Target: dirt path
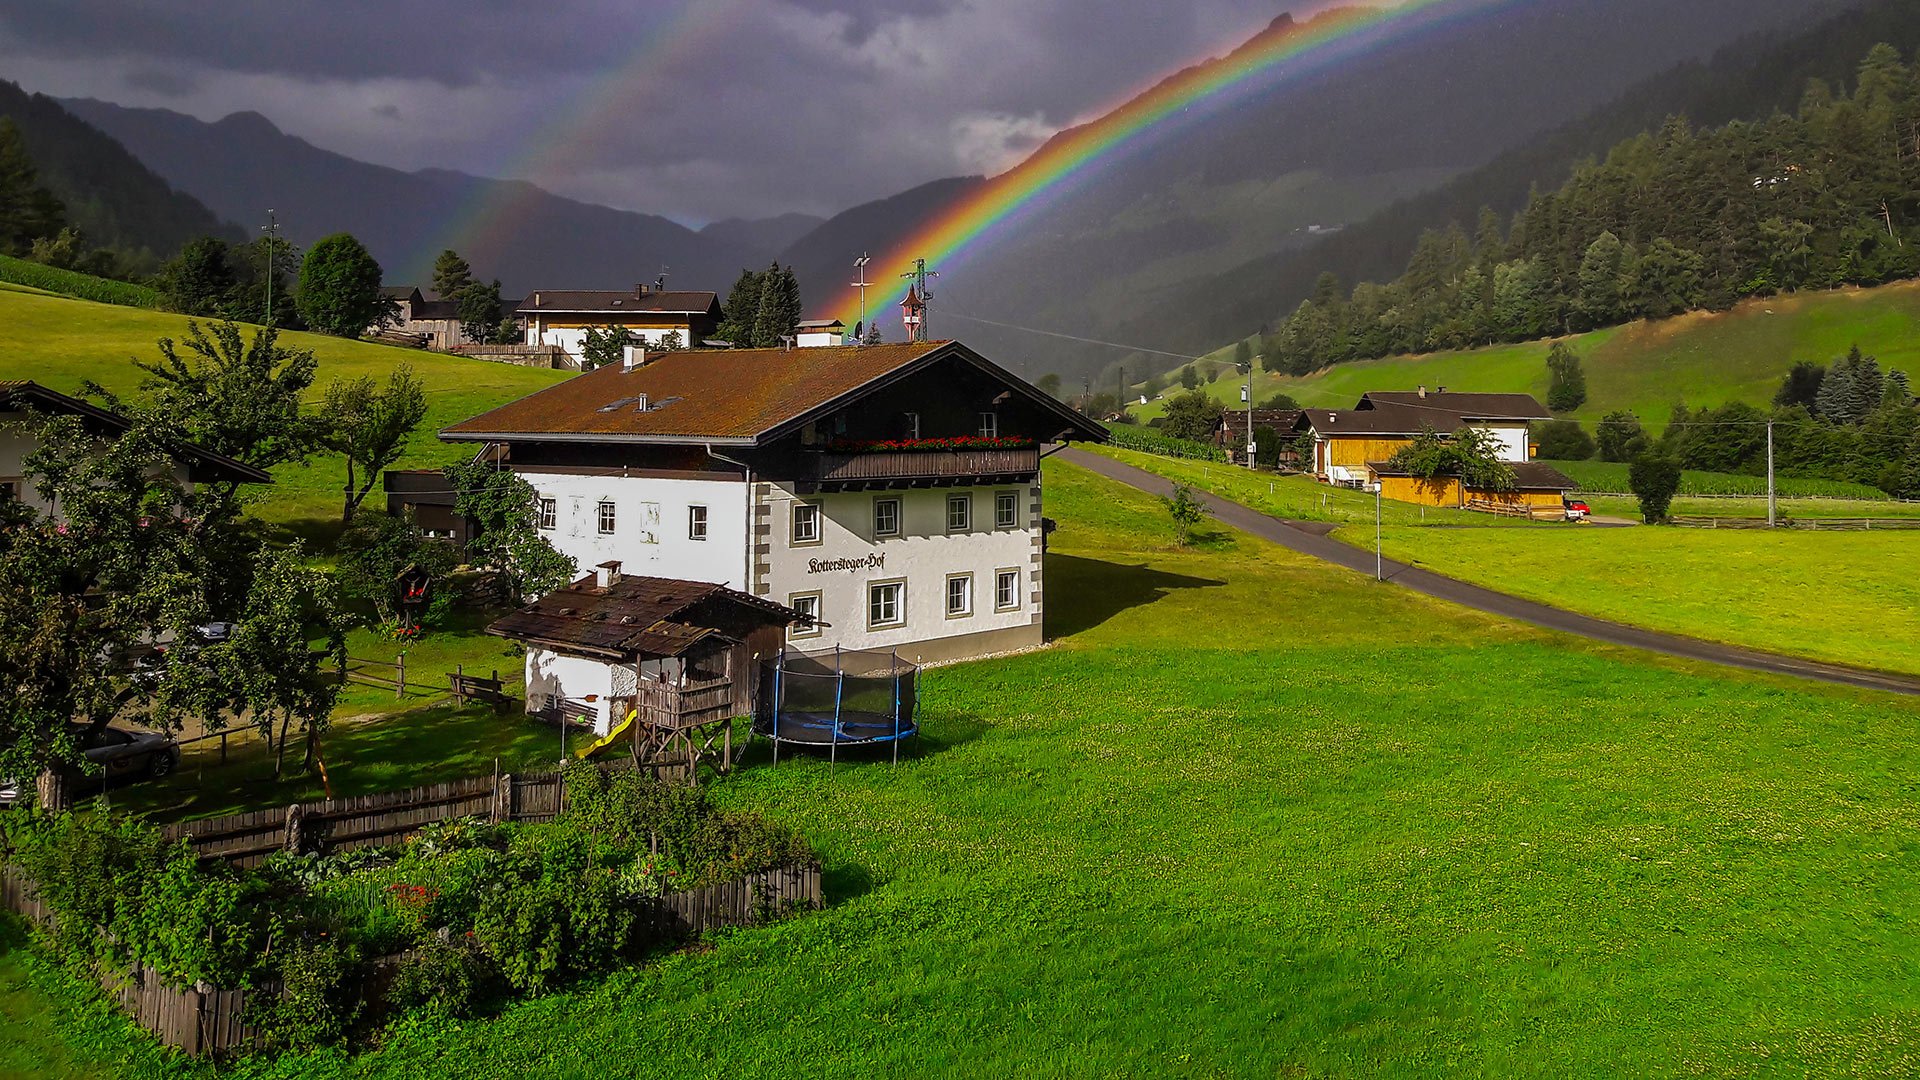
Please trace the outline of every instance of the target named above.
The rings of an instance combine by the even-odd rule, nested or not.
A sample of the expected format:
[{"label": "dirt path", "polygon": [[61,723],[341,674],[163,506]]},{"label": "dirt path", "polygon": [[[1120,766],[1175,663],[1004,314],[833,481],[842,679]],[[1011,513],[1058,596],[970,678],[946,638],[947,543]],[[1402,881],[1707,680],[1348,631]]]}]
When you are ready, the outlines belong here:
[{"label": "dirt path", "polygon": [[[1384,579],[1424,594],[1491,614],[1590,639],[1719,665],[1793,676],[1842,685],[1920,696],[1920,678],[1848,667],[1700,640],[1603,620],[1502,593],[1388,559],[1381,562]],[[1208,492],[1207,498],[1219,522],[1306,555],[1369,575],[1375,572],[1375,555],[1329,538],[1326,524],[1278,519]],[[1066,448],[1056,455],[1062,460],[1154,495],[1169,495],[1173,482],[1157,475],[1096,454]]]}]

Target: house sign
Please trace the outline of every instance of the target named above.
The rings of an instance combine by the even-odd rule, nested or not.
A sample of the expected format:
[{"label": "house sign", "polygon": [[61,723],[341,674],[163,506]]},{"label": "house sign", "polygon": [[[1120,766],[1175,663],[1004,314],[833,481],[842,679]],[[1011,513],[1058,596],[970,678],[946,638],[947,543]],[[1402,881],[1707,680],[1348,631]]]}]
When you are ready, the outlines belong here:
[{"label": "house sign", "polygon": [[875,553],[859,557],[809,560],[807,573],[814,574],[844,572],[856,573],[867,570],[880,570],[884,568],[885,554]]}]

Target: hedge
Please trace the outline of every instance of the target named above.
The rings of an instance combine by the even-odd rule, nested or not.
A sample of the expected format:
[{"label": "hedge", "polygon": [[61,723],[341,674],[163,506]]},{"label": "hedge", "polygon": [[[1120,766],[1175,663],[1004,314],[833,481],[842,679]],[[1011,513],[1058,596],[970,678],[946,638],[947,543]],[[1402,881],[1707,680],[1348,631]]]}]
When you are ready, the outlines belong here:
[{"label": "hedge", "polygon": [[158,291],[145,286],[112,280],[48,266],[9,256],[0,255],[0,281],[100,303],[141,308],[158,308],[162,302]]},{"label": "hedge", "polygon": [[[1678,496],[1766,496],[1766,477],[1687,470],[1682,475]],[[1575,481],[1584,492],[1628,493],[1628,464],[1596,461],[1551,461],[1551,465]],[[1863,484],[1841,481],[1780,476],[1776,478],[1776,491],[1780,497],[1835,497],[1868,500],[1886,500],[1887,494],[1878,488]]]},{"label": "hedge", "polygon": [[1111,443],[1118,447],[1167,457],[1225,463],[1227,459],[1225,449],[1207,444],[1166,437],[1134,425],[1113,424],[1107,426],[1112,435]]}]

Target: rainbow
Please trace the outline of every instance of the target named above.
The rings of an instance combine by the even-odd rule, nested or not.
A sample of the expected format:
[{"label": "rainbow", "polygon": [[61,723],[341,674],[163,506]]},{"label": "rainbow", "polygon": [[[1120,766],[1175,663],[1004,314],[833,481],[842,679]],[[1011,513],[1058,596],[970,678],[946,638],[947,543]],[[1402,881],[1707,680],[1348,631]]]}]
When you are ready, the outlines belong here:
[{"label": "rainbow", "polygon": [[679,63],[707,55],[706,46],[717,46],[754,0],[682,0],[677,9],[656,31],[642,36],[626,60],[608,66],[605,75],[588,83],[564,105],[551,111],[563,121],[538,126],[539,136],[487,173],[524,180],[525,184],[496,183],[477,186],[475,194],[454,207],[425,250],[416,253],[412,264],[429,267],[441,248],[451,247],[475,261],[477,274],[487,268],[479,263],[504,246],[527,215],[526,207],[537,198],[533,185],[552,191],[564,186],[563,165],[590,158],[591,144],[613,126],[629,123],[639,108]]},{"label": "rainbow", "polygon": [[[1333,7],[1303,22],[1273,27],[1226,57],[1183,69],[1089,123],[1063,132],[1015,167],[985,182],[929,219],[872,263],[868,273],[888,291],[919,257],[949,276],[969,258],[1101,167],[1204,116],[1290,81],[1337,65],[1384,46],[1497,9],[1525,3],[1530,0],[1485,0],[1473,5],[1456,0],[1405,0],[1394,8]],[[851,327],[860,315],[859,292],[849,288],[830,306],[831,314]],[[894,297],[878,301],[869,296],[870,314],[886,308]],[[1451,12],[1428,12],[1443,3],[1459,9]],[[928,317],[937,330],[938,309],[933,306]]]}]

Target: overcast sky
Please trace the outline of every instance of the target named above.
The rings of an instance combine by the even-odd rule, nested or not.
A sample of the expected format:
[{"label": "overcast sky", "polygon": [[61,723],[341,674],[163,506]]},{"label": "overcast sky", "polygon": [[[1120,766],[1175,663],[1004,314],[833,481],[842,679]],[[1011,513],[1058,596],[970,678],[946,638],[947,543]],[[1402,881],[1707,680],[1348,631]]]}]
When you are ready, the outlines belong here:
[{"label": "overcast sky", "polygon": [[529,179],[572,197],[671,216],[688,223],[800,211],[825,215],[938,177],[1003,169],[1058,128],[1097,112],[1188,62],[1228,50],[1289,7],[1302,15],[1322,5],[1290,0],[654,0],[337,0],[297,5],[266,0],[0,0],[0,76],[49,94],[168,108],[210,120],[248,108],[323,148],[407,169],[438,165],[484,175]]}]

